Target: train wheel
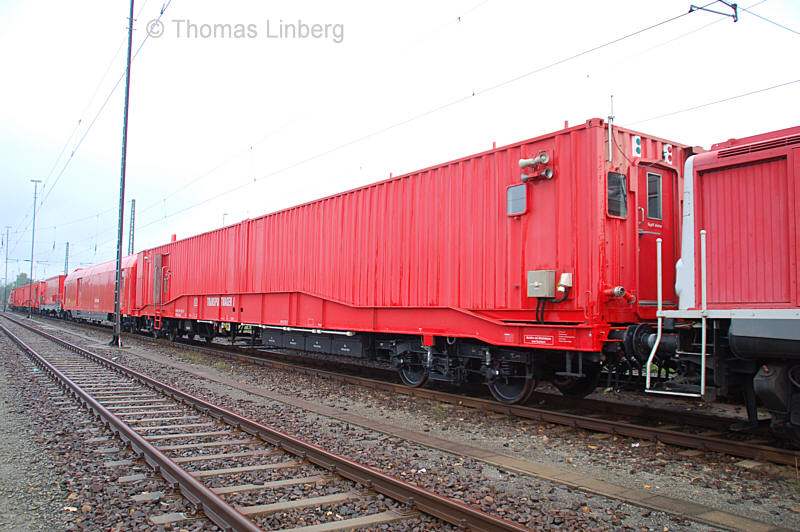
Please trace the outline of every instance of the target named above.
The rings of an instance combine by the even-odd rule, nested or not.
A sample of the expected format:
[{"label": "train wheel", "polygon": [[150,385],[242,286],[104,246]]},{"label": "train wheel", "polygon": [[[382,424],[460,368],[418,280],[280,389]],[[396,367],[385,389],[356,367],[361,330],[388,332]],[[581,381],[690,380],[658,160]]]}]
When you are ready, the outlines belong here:
[{"label": "train wheel", "polygon": [[500,375],[494,378],[488,383],[489,389],[492,395],[497,401],[507,404],[516,404],[526,402],[531,396],[536,386],[536,381],[531,375],[530,366],[521,364],[515,364],[517,370],[511,375]]},{"label": "train wheel", "polygon": [[413,387],[420,387],[428,380],[428,370],[422,359],[423,354],[411,352],[407,352],[396,358],[393,357],[392,362],[397,369],[401,380],[406,386]]},{"label": "train wheel", "polygon": [[428,375],[427,369],[421,365],[406,364],[399,367],[398,369],[401,380],[406,385],[410,387],[420,387],[427,381]]},{"label": "train wheel", "polygon": [[599,381],[601,371],[601,367],[599,366],[588,368],[584,368],[585,377],[577,377],[555,376],[552,382],[563,395],[578,398],[582,398],[590,394],[596,387]]}]

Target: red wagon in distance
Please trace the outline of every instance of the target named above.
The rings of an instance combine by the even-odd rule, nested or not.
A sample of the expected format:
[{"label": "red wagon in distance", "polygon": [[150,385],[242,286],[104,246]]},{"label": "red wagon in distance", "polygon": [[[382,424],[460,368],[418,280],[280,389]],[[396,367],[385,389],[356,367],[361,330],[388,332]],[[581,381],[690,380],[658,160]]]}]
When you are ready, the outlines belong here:
[{"label": "red wagon in distance", "polygon": [[60,317],[63,313],[64,293],[64,282],[67,275],[59,275],[50,278],[40,284],[41,290],[39,297],[40,308],[39,309],[40,313],[56,317]]},{"label": "red wagon in distance", "polygon": [[[101,323],[114,321],[116,261],[112,260],[96,265],[75,270],[68,275],[64,282],[64,309],[69,318]],[[129,304],[133,299],[132,295],[135,276],[136,256],[132,255],[122,258],[121,314],[132,314]]]}]

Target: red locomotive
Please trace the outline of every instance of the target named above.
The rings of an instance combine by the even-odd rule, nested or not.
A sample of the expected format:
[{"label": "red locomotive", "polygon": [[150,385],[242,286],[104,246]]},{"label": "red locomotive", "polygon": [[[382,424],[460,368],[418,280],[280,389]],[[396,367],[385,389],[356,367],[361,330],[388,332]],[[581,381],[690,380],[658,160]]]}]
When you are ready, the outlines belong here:
[{"label": "red locomotive", "polygon": [[[608,375],[647,375],[649,391],[701,396],[745,394],[752,414],[758,397],[773,413],[774,427],[797,438],[800,430],[800,335],[799,231],[795,213],[800,194],[800,127],[723,143],[707,152],[591,119],[585,124],[404,175],[144,251],[124,259],[122,297],[123,327],[171,337],[199,335],[209,340],[226,330],[234,335],[246,327],[267,346],[392,361],[406,385],[421,386],[427,379],[455,384],[482,380],[500,402],[525,402],[538,380],[549,380],[564,393],[581,396],[592,392],[604,367]],[[107,321],[113,314],[114,263],[110,262],[71,273],[64,282],[64,309],[73,317]],[[654,368],[668,372],[670,382],[650,383]]]},{"label": "red locomotive", "polygon": [[743,393],[748,410],[750,426],[757,424],[756,397],[772,413],[772,430],[800,441],[800,242],[800,222],[797,217],[797,207],[800,202],[800,126],[766,134],[715,144],[710,151],[691,158],[686,162],[683,209],[681,256],[677,264],[678,309],[660,311],[656,332],[648,331],[649,325],[639,325],[638,339],[647,338],[647,345],[637,342],[638,355],[676,372],[679,381],[659,391],[704,396],[708,391],[727,396]]}]

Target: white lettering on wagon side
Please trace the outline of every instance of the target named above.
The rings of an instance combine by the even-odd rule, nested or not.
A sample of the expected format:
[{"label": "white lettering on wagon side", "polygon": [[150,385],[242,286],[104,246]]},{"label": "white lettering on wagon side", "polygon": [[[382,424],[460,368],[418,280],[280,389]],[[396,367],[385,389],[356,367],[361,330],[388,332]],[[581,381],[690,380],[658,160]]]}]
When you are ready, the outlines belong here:
[{"label": "white lettering on wagon side", "polygon": [[554,345],[554,335],[523,335],[523,343],[529,345],[548,345],[546,346]]},{"label": "white lettering on wagon side", "polygon": [[576,335],[566,330],[558,330],[557,334],[558,338],[558,344],[575,344],[577,339]]}]

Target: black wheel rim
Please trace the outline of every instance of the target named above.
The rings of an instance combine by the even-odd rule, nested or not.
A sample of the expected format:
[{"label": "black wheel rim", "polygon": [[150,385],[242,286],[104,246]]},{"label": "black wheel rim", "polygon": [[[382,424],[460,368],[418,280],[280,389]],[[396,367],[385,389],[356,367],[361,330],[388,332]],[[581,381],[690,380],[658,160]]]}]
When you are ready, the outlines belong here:
[{"label": "black wheel rim", "polygon": [[427,379],[428,374],[426,368],[421,365],[416,365],[404,364],[398,368],[401,379],[405,385],[412,387],[418,387],[423,385]]},{"label": "black wheel rim", "polygon": [[534,380],[523,376],[511,376],[513,377],[497,378],[489,384],[490,391],[495,399],[506,404],[515,404],[527,401],[532,393],[535,386]]},{"label": "black wheel rim", "polygon": [[600,375],[600,368],[584,370],[586,377],[558,377],[553,380],[553,384],[558,388],[561,393],[566,396],[581,398],[591,393],[597,385]]}]

